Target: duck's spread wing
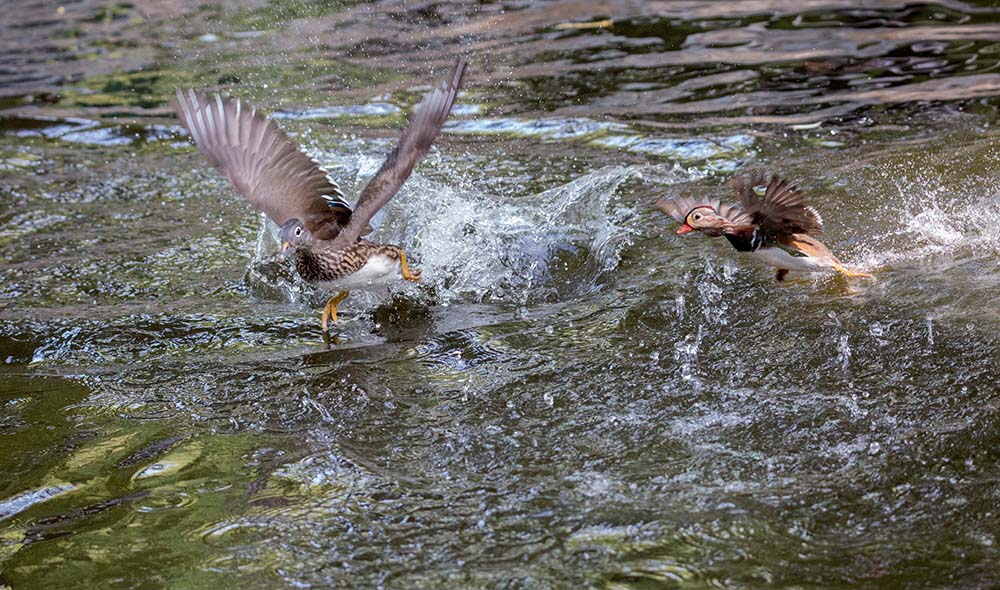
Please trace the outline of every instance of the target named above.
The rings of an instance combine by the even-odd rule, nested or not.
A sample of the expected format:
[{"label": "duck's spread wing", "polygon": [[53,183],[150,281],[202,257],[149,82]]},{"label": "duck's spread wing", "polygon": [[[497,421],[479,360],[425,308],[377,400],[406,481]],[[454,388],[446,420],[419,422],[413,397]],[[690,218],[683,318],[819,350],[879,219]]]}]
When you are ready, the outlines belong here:
[{"label": "duck's spread wing", "polygon": [[716,211],[719,215],[727,219],[734,224],[743,226],[752,224],[752,217],[743,210],[740,206],[733,204],[716,201],[717,202]]},{"label": "duck's spread wing", "polygon": [[655,202],[658,208],[679,223],[683,223],[688,213],[696,207],[709,206],[721,216],[736,224],[749,224],[752,220],[739,206],[722,202],[718,199],[701,200],[686,196],[670,198],[664,197]]},{"label": "duck's spread wing", "polygon": [[193,90],[178,90],[174,107],[181,123],[186,127],[195,143],[208,160],[228,178],[242,196],[280,225],[293,218],[299,218],[313,234],[324,239],[332,238],[351,218],[351,209],[338,186],[317,163],[306,155],[270,120],[257,113],[255,109],[239,100],[207,95]]},{"label": "duck's spread wing", "polygon": [[[807,205],[803,194],[794,185],[776,175],[767,180],[767,175],[760,170],[746,176],[738,176],[732,179],[731,183],[742,209],[762,231],[766,235],[772,238],[794,234],[802,234],[813,235],[822,233],[822,219],[816,210]],[[766,186],[762,199],[753,188],[758,186]]]},{"label": "duck's spread wing", "polygon": [[466,64],[464,59],[458,58],[449,76],[435,89],[429,93],[415,109],[413,120],[403,133],[397,146],[362,192],[349,223],[337,237],[335,247],[349,247],[361,235],[370,220],[397,192],[408,177],[418,160],[428,152],[449,114],[460,88]]}]

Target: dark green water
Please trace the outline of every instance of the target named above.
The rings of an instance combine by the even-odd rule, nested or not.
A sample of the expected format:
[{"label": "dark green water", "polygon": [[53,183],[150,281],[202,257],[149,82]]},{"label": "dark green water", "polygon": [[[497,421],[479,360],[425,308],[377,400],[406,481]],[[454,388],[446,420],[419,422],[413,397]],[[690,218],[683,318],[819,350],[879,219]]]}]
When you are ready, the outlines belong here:
[{"label": "dark green water", "polygon": [[[783,2],[328,4],[303,1],[230,9],[192,2],[82,2],[25,4],[0,23],[0,499],[0,588],[939,588],[991,588],[1000,585],[1000,66],[1000,12],[989,3]],[[317,320],[323,299],[275,260],[274,234],[188,144],[165,102],[177,84],[217,89],[249,99],[275,116],[353,197],[376,170],[412,106],[461,52],[473,68],[452,123],[382,218],[376,237],[405,246],[425,274],[423,284],[349,298],[339,342],[324,347]],[[662,195],[723,195],[731,171],[763,165],[796,179],[826,219],[825,241],[849,266],[875,273],[875,282],[798,275],[781,285],[719,240],[680,237],[653,204]],[[559,26],[613,19],[610,27]]]}]

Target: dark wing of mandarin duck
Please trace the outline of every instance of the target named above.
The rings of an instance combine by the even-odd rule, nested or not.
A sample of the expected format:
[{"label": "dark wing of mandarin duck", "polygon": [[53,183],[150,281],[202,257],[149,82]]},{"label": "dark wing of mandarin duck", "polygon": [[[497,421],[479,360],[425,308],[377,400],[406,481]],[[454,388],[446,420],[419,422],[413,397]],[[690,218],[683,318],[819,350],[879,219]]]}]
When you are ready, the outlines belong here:
[{"label": "dark wing of mandarin duck", "polygon": [[409,176],[418,160],[428,152],[449,114],[459,91],[466,65],[465,59],[459,58],[449,76],[417,105],[410,125],[403,131],[398,145],[389,155],[379,170],[363,190],[349,222],[336,237],[332,249],[347,248],[363,234],[371,219],[398,191]]},{"label": "dark wing of mandarin duck", "polygon": [[[815,235],[822,233],[822,219],[816,210],[806,204],[804,195],[794,185],[774,174],[768,183],[765,172],[756,171],[747,176],[736,176],[730,182],[744,213],[750,217],[751,223],[758,228],[766,243],[771,243],[783,237],[796,234]],[[766,188],[762,199],[754,189],[755,186],[765,186],[766,182]]]},{"label": "dark wing of mandarin duck", "polygon": [[[776,175],[767,180],[767,175],[761,171],[756,171],[747,176],[736,176],[730,182],[743,210],[752,220],[752,226],[737,226],[727,229],[725,235],[737,250],[751,251],[766,262],[778,268],[776,278],[781,282],[791,269],[814,271],[829,269],[835,270],[848,277],[871,277],[870,274],[850,270],[844,267],[827,246],[813,237],[823,232],[823,221],[818,212],[807,204],[804,196],[797,187]],[[762,199],[753,188],[757,186],[766,186]]]},{"label": "dark wing of mandarin duck", "polygon": [[195,143],[208,160],[230,180],[241,195],[258,209],[264,212],[280,226],[290,219],[300,219],[311,233],[319,239],[332,239],[350,220],[352,212],[337,184],[330,180],[318,163],[303,153],[274,122],[257,113],[255,108],[239,100],[207,95],[193,90],[177,90],[175,110],[181,122],[188,130]]}]

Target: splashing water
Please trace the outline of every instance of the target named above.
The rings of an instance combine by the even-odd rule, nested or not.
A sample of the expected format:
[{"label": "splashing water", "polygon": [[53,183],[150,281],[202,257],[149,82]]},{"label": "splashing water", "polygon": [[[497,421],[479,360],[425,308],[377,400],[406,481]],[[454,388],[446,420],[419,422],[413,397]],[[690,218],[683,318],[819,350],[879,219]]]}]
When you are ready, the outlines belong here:
[{"label": "splashing water", "polygon": [[936,181],[920,177],[903,176],[894,179],[893,183],[906,210],[901,213],[898,203],[893,203],[893,211],[883,211],[881,217],[886,220],[899,219],[900,225],[883,237],[876,240],[874,248],[867,251],[860,260],[865,269],[913,262],[939,256],[958,256],[975,258],[1000,254],[1000,187],[990,184],[985,180],[963,188],[969,193],[957,196],[945,187],[931,185]]},{"label": "splashing water", "polygon": [[675,343],[674,350],[674,359],[678,363],[681,377],[684,381],[689,382],[698,383],[697,371],[698,353],[702,343],[704,332],[703,326],[699,325],[695,335],[688,334],[683,340],[679,340]]},{"label": "splashing water", "polygon": [[[609,206],[619,186],[636,172],[619,166],[591,172],[569,183],[512,203],[505,199],[453,190],[418,179],[407,196],[406,210],[429,213],[409,218],[406,225],[412,227],[415,247],[420,251],[427,271],[443,301],[470,297],[474,299],[512,299],[520,303],[526,303],[536,286],[547,285],[548,295],[559,288],[551,284],[554,276],[568,270],[569,276],[561,276],[577,294],[592,289],[601,274],[617,267],[620,252],[628,238],[628,232],[620,223],[623,212],[609,212]],[[561,252],[582,257],[584,262],[578,266],[564,260],[560,268],[554,267]]]},{"label": "splashing water", "polygon": [[838,355],[838,360],[842,370],[847,371],[852,353],[849,342],[849,337],[846,333],[839,336],[837,347]]},{"label": "splashing water", "polygon": [[[441,304],[459,300],[502,301],[525,304],[533,300],[556,298],[593,291],[603,274],[615,268],[631,232],[621,222],[631,212],[625,207],[611,205],[619,188],[625,182],[643,173],[643,167],[612,166],[593,171],[561,186],[533,195],[513,199],[445,185],[415,174],[396,198],[374,221],[377,228],[370,240],[402,245],[423,272],[423,284],[430,285]],[[298,302],[304,292],[300,281],[273,267],[272,258],[277,249],[276,228],[270,221],[266,231],[262,228],[247,279],[254,294]],[[355,179],[375,173],[381,158],[362,158],[357,161]]]}]

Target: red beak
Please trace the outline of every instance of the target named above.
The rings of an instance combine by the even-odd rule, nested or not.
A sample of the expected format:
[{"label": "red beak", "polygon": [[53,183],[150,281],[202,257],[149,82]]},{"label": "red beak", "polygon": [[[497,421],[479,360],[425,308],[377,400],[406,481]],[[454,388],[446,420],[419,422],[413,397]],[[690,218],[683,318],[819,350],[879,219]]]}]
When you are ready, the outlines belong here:
[{"label": "red beak", "polygon": [[694,229],[694,228],[686,223],[684,223],[676,232],[677,235],[682,235],[695,230]]}]

